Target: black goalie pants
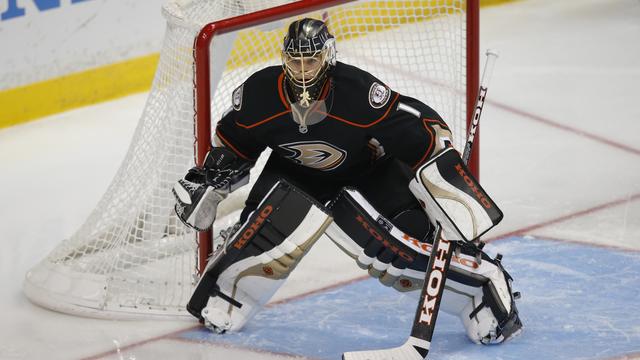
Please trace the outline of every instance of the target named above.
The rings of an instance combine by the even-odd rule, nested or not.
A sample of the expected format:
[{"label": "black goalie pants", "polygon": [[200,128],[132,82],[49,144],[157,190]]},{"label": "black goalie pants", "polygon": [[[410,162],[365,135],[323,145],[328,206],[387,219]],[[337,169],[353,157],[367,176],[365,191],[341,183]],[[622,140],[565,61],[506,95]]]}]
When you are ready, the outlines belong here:
[{"label": "black goalie pants", "polygon": [[325,204],[335,198],[343,187],[354,187],[384,216],[413,237],[426,240],[431,227],[424,213],[415,197],[409,190],[408,185],[413,175],[413,171],[407,166],[396,159],[385,157],[378,160],[369,168],[350,177],[337,179],[329,173],[320,172],[316,175],[311,175],[308,170],[272,153],[257,181],[251,190],[241,216],[241,221],[244,222],[251,212],[255,210],[264,197],[279,179],[283,179],[301,189],[321,203]]}]

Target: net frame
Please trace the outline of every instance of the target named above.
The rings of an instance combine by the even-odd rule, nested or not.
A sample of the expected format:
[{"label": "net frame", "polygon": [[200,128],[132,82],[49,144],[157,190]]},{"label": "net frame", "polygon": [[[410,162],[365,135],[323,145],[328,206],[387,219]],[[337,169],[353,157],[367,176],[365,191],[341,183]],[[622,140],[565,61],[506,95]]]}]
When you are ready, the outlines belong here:
[{"label": "net frame", "polygon": [[[45,307],[77,315],[110,319],[163,318],[188,315],[184,306],[211,251],[211,233],[196,233],[180,224],[173,214],[156,214],[153,209],[166,207],[172,200],[169,189],[189,166],[187,158],[200,165],[210,145],[212,121],[212,104],[218,100],[211,98],[212,77],[216,77],[215,60],[210,57],[211,41],[247,27],[337,5],[358,2],[354,0],[306,0],[257,11],[269,1],[283,2],[287,0],[253,0],[249,2],[227,1],[245,6],[249,14],[228,17],[238,9],[222,8],[220,17],[224,20],[210,22],[187,7],[192,3],[205,3],[199,0],[175,0],[162,7],[168,22],[167,33],[153,87],[126,157],[113,182],[90,217],[76,234],[56,248],[50,255],[28,273],[24,285],[24,292],[30,300]],[[478,47],[479,0],[467,0],[466,5],[466,122],[473,113],[479,80]],[[173,137],[191,137],[195,151],[165,154],[151,166],[139,153],[153,139],[173,132],[179,133]],[[152,192],[162,192],[158,199],[131,209],[114,206],[131,200],[119,190],[130,185],[127,180],[134,176],[148,178]],[[191,93],[193,98],[188,110],[173,107],[172,92]],[[182,125],[160,123],[173,116],[184,117],[188,112],[193,118],[193,133]],[[394,0],[389,3],[459,3],[464,0]],[[159,172],[154,166],[167,161],[172,171]],[[171,266],[175,273],[153,274],[160,268]],[[182,53],[187,49],[193,54],[187,65]],[[110,223],[112,217],[128,218],[124,223]],[[472,158],[478,164],[478,145]],[[128,294],[131,288],[140,288],[139,292]],[[471,168],[477,176],[478,166],[472,164]],[[164,234],[161,238],[151,239],[156,233]],[[182,63],[174,65],[172,55]],[[159,108],[152,105],[153,101],[162,103]],[[174,138],[166,137],[168,143],[174,142]],[[189,30],[175,32],[176,27]],[[182,10],[191,10],[189,15]]]},{"label": "net frame", "polygon": [[[257,25],[262,22],[280,20],[312,11],[357,1],[355,0],[305,0],[223,20],[209,23],[203,27],[194,42],[194,49],[195,109],[195,161],[198,166],[202,166],[207,153],[211,147],[211,112],[210,71],[211,55],[210,48],[211,42],[215,36]],[[466,61],[466,124],[468,128],[472,120],[471,115],[474,111],[479,82],[479,0],[466,0],[466,44],[467,48]],[[198,270],[202,272],[211,253],[212,247],[213,231],[198,232],[199,251],[198,260]],[[476,135],[476,145],[472,151],[468,165],[472,173],[479,179],[479,153],[480,133],[478,128]],[[204,142],[198,139],[206,139]]]}]

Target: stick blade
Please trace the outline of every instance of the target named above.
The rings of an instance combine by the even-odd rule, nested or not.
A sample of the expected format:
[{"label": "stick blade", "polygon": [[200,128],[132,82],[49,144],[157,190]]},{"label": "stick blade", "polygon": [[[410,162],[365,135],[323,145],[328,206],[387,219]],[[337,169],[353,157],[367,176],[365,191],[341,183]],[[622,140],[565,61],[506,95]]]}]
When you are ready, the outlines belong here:
[{"label": "stick blade", "polygon": [[347,352],[343,354],[342,359],[345,360],[423,360],[427,358],[431,342],[410,336],[408,340],[402,345],[398,347],[389,349],[372,350],[352,352]]}]

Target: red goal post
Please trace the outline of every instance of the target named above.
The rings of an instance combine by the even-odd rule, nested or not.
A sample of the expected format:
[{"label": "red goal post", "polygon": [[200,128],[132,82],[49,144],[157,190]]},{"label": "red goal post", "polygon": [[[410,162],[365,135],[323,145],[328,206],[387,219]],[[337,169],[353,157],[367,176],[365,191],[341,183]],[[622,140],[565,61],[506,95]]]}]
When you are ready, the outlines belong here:
[{"label": "red goal post", "polygon": [[[195,138],[194,143],[195,161],[198,166],[202,165],[211,145],[211,96],[210,85],[211,43],[214,37],[226,33],[239,30],[271,21],[283,19],[321,9],[325,9],[337,5],[353,2],[356,0],[304,0],[210,23],[203,27],[194,41],[194,67],[195,95],[194,106]],[[475,99],[478,95],[479,79],[479,14],[480,0],[466,0],[466,123],[468,128],[474,111]],[[212,250],[211,246],[213,234],[211,230],[198,233],[199,251],[199,272],[203,270]],[[476,133],[476,145],[473,149],[469,162],[469,169],[479,178],[479,151],[480,133],[479,128]]]}]

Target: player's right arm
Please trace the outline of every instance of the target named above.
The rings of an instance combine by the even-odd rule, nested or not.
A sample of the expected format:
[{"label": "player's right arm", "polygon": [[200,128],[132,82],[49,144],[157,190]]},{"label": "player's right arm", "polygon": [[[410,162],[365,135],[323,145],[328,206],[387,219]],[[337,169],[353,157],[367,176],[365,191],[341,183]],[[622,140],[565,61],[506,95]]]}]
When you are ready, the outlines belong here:
[{"label": "player's right arm", "polygon": [[[250,128],[243,124],[238,120],[252,115],[247,114],[242,108],[237,108],[233,106],[223,116],[217,124],[215,133],[213,139],[214,146],[225,147],[232,151],[239,158],[249,162],[255,162],[261,153],[265,150],[266,146],[253,135]],[[234,91],[234,98],[239,95],[235,95],[237,91],[241,92],[244,85]]]},{"label": "player's right arm", "polygon": [[184,224],[199,231],[209,230],[215,220],[218,204],[236,189],[248,183],[249,179],[249,171],[253,164],[237,157],[234,152],[224,147],[213,147],[206,156],[203,166],[191,168],[186,175],[173,186],[173,193],[176,199],[175,212]]},{"label": "player's right arm", "polygon": [[249,179],[249,171],[265,146],[255,140],[249,130],[238,124],[237,118],[243,116],[241,106],[236,106],[238,102],[242,103],[242,85],[233,92],[233,106],[226,112],[218,123],[213,141],[213,148],[207,153],[203,166],[191,168],[185,176],[176,183],[173,189],[173,193],[176,199],[175,212],[184,224],[199,231],[209,230],[215,220],[218,204],[236,189],[248,183]]}]

